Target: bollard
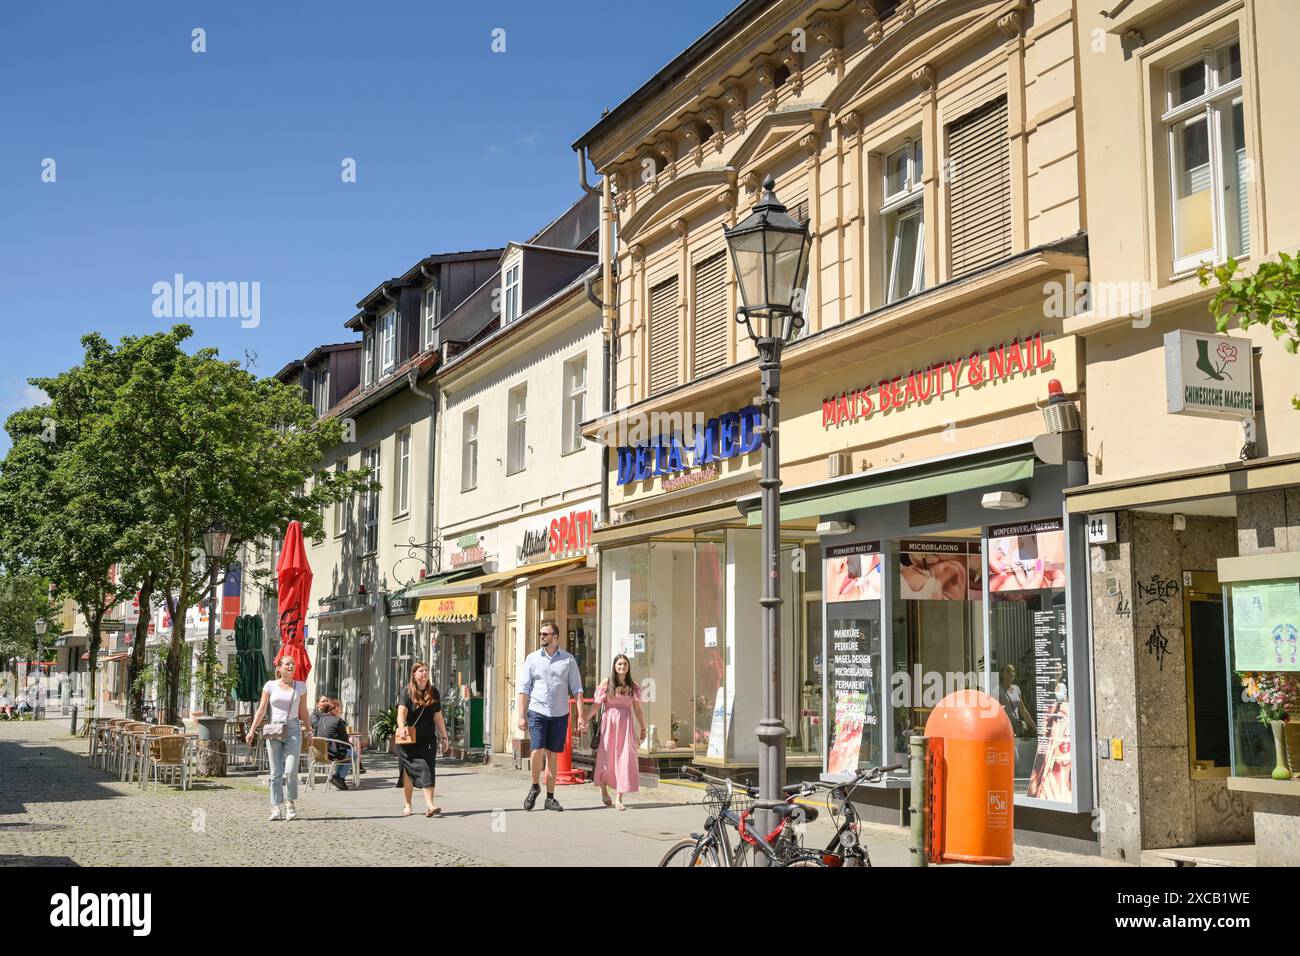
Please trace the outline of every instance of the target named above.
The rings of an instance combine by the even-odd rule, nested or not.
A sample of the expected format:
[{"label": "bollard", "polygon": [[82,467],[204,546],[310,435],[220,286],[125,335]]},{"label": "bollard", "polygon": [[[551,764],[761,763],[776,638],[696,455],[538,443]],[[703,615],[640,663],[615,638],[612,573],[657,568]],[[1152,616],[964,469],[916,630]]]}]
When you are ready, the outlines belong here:
[{"label": "bollard", "polygon": [[927,739],[922,736],[910,736],[909,747],[911,778],[910,803],[911,845],[911,867],[928,867],[926,845],[926,836],[928,823],[926,781],[927,774],[926,759]]},{"label": "bollard", "polygon": [[70,736],[76,736],[77,730],[77,723],[78,709],[76,705],[74,704],[71,709],[70,730]]}]

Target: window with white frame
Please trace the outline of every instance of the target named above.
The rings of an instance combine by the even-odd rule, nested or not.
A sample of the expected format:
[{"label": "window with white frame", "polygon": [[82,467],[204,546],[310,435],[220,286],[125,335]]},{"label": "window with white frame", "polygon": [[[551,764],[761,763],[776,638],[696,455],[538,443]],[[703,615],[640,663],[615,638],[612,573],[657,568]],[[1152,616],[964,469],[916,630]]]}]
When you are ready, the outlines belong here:
[{"label": "window with white frame", "polygon": [[363,452],[363,465],[370,469],[369,483],[362,497],[362,531],[363,535],[362,554],[372,554],[378,550],[378,530],[380,499],[380,447],[376,445]]},{"label": "window with white frame", "polygon": [[394,516],[404,516],[410,512],[411,430],[407,429],[397,434],[396,443],[394,494]]},{"label": "window with white frame", "polygon": [[[326,508],[325,503],[323,500],[318,503],[318,517],[320,522],[321,536],[314,543],[318,544],[322,542],[326,529]],[[313,491],[319,491],[321,487],[321,477],[322,473],[318,472],[314,475],[313,486]]]},{"label": "window with white frame", "polygon": [[318,416],[322,416],[330,409],[330,378],[328,364],[315,374],[313,378],[313,406]]},{"label": "window with white frame", "polygon": [[[347,533],[350,529],[352,505],[351,496],[338,500],[334,507],[334,536],[338,537]],[[345,475],[348,470],[348,461],[344,459],[336,464],[335,471],[338,476]]]},{"label": "window with white frame", "polygon": [[364,371],[364,384],[367,388],[374,383],[376,376],[376,336],[373,330],[366,333],[364,337],[364,357],[363,361]]},{"label": "window with white frame", "polygon": [[465,412],[463,418],[462,443],[462,491],[468,491],[477,487],[479,446],[478,441],[479,412],[477,407]]},{"label": "window with white frame", "polygon": [[583,440],[580,430],[580,425],[585,416],[585,401],[587,386],[587,355],[582,355],[565,362],[563,372],[564,401],[563,416],[562,455],[580,451],[583,446]]},{"label": "window with white frame", "polygon": [[884,234],[884,251],[885,301],[892,302],[920,291],[924,288],[924,245],[922,147],[919,139],[912,139],[884,156],[884,178],[880,213]]},{"label": "window with white frame", "polygon": [[527,385],[520,385],[510,391],[508,398],[508,427],[507,474],[514,474],[525,469],[527,461],[527,437],[526,432],[527,410]]},{"label": "window with white frame", "polygon": [[521,263],[517,260],[508,266],[503,276],[502,309],[503,307],[502,325],[518,318],[521,307]]},{"label": "window with white frame", "polygon": [[381,348],[381,375],[387,375],[396,367],[397,352],[396,344],[398,319],[396,310],[391,310],[382,317],[381,322],[380,344]]},{"label": "window with white frame", "polygon": [[422,310],[423,319],[422,324],[422,339],[421,350],[426,349],[434,342],[434,329],[437,320],[438,304],[438,289],[436,285],[431,285],[424,292]]},{"label": "window with white frame", "polygon": [[1250,227],[1248,205],[1249,162],[1245,145],[1242,69],[1238,40],[1200,51],[1196,58],[1166,71],[1165,109],[1161,118],[1167,134],[1171,183],[1173,272],[1188,271],[1204,261],[1218,262],[1250,254]]}]

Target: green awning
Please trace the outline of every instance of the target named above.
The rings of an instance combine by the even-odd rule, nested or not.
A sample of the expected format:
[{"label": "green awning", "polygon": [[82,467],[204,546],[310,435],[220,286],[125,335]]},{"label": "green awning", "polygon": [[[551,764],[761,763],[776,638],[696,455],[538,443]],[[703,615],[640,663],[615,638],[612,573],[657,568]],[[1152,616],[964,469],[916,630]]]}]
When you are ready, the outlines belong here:
[{"label": "green awning", "polygon": [[[1031,455],[1023,457],[931,473],[912,478],[881,482],[783,503],[780,512],[781,522],[845,512],[1024,480],[1033,476],[1035,458]],[[748,526],[758,526],[762,524],[761,510],[753,510],[747,516]]]},{"label": "green awning", "polygon": [[467,568],[462,568],[427,576],[417,583],[413,584],[390,596],[394,598],[404,598],[410,600],[417,600],[434,592],[441,587],[450,583],[476,577],[483,576],[483,568],[479,565]]}]

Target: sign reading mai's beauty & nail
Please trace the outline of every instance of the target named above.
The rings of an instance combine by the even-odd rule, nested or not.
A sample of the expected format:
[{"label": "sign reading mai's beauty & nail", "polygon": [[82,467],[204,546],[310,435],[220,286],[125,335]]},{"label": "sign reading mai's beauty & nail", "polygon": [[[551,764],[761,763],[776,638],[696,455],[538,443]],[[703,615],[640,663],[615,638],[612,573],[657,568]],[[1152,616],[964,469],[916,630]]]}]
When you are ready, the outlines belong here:
[{"label": "sign reading mai's beauty & nail", "polygon": [[676,433],[664,435],[641,445],[619,447],[617,454],[617,484],[621,486],[631,482],[680,474],[694,468],[758,451],[761,444],[761,413],[757,406],[748,406],[707,420],[703,427],[696,427],[688,438]]},{"label": "sign reading mai's beauty & nail", "polygon": [[899,412],[911,406],[957,394],[963,390],[1031,374],[1037,371],[1054,367],[1056,360],[1051,349],[1046,348],[1041,334],[1037,333],[1031,336],[939,362],[921,369],[880,381],[875,387],[866,386],[823,399],[822,424],[825,429],[870,419],[874,414]]}]

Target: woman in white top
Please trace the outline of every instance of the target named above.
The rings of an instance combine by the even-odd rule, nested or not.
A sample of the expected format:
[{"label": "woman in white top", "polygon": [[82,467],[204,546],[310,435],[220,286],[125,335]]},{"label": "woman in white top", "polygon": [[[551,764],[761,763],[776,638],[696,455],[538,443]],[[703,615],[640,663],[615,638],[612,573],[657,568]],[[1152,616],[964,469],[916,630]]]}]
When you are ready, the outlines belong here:
[{"label": "woman in white top", "polygon": [[[293,679],[295,663],[292,657],[281,657],[276,666],[277,680],[267,681],[247,738],[249,746],[253,745],[257,730],[270,709],[269,723],[285,723],[284,739],[266,740],[270,766],[270,796],[272,808],[270,820],[294,820],[298,816],[294,804],[298,794],[297,764],[302,750],[302,738],[305,733],[310,747],[311,731],[306,699],[306,684]],[[281,808],[284,801],[284,777],[287,772],[287,807]]]}]

